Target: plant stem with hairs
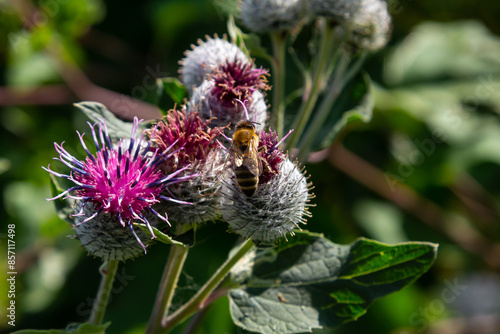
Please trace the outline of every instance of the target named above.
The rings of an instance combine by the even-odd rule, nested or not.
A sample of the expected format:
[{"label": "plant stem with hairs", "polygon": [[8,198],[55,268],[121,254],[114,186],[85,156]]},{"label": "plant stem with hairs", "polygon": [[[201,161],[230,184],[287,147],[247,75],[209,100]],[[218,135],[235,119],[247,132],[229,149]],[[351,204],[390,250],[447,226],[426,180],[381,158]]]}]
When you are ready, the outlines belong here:
[{"label": "plant stem with hairs", "polygon": [[273,48],[273,59],[272,63],[273,69],[273,110],[273,126],[281,137],[283,135],[284,127],[285,101],[285,66],[286,56],[285,52],[287,37],[288,36],[281,32],[275,32],[270,34]]},{"label": "plant stem with hairs", "polygon": [[161,324],[162,318],[167,316],[177,285],[181,272],[188,254],[189,248],[184,246],[173,244],[171,248],[158,291],[154,307],[146,331],[147,334],[151,334],[164,333]]},{"label": "plant stem with hairs", "polygon": [[294,131],[291,135],[287,144],[287,148],[289,149],[297,146],[301,136],[307,124],[321,92],[323,88],[325,78],[325,74],[332,59],[332,52],[335,45],[335,27],[324,21],[324,29],[321,40],[319,52],[315,68],[312,74],[312,85],[310,90],[302,103],[292,127]]},{"label": "plant stem with hairs", "polygon": [[114,280],[118,267],[120,261],[114,260],[110,260],[103,263],[99,270],[102,276],[98,292],[92,308],[91,314],[89,320],[90,324],[98,325],[102,324],[108,303]]},{"label": "plant stem with hairs", "polygon": [[157,333],[165,333],[186,319],[190,316],[206,307],[212,301],[217,298],[210,298],[210,297],[214,291],[227,275],[233,266],[251,250],[253,246],[253,241],[250,239],[246,239],[239,247],[222,265],[196,294],[191,299],[172,314],[164,319],[162,323],[163,327],[163,331]]}]

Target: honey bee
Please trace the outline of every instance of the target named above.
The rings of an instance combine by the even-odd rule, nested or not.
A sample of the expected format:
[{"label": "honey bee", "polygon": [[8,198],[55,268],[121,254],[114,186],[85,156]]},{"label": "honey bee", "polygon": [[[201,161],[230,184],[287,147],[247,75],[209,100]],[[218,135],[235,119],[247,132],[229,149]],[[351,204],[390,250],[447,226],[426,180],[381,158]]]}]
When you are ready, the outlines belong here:
[{"label": "honey bee", "polygon": [[257,189],[258,185],[259,177],[262,173],[263,169],[263,164],[267,169],[267,162],[260,157],[258,149],[259,141],[260,139],[253,122],[245,120],[243,120],[237,123],[232,139],[232,144],[230,148],[229,153],[232,163],[233,170],[238,184],[243,193],[249,197],[253,196]]}]

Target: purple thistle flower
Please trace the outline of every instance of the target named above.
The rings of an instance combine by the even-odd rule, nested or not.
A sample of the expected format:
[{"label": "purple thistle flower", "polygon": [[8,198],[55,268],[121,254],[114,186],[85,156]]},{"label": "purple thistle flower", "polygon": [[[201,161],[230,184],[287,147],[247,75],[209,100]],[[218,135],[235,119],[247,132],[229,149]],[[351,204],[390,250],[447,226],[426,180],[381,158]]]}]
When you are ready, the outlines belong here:
[{"label": "purple thistle flower", "polygon": [[252,63],[244,62],[236,58],[231,61],[227,60],[214,71],[211,76],[215,83],[211,93],[214,96],[220,101],[220,104],[227,108],[236,107],[236,112],[243,113],[241,106],[239,106],[236,100],[244,101],[250,99],[253,93],[258,90],[261,91],[269,90],[271,88],[267,84],[267,80],[266,76],[269,76],[268,71],[262,68],[254,68]]},{"label": "purple thistle flower", "polygon": [[[249,119],[255,121],[258,130],[264,130],[267,114],[267,106],[265,100],[265,91],[271,88],[267,84],[268,71],[261,68],[256,69],[252,63],[248,63],[236,58],[227,60],[216,68],[201,85],[195,88],[188,104],[188,112],[197,112],[205,119],[209,119],[216,118],[211,122],[218,126],[226,126],[230,124],[237,124],[239,121],[247,119],[244,109],[248,110]],[[230,129],[227,134],[232,134]]]},{"label": "purple thistle flower", "polygon": [[272,177],[275,174],[279,171],[279,166],[281,162],[287,158],[286,154],[281,150],[280,145],[288,135],[283,138],[282,140],[278,140],[278,136],[277,132],[269,128],[268,132],[262,131],[260,132],[259,137],[260,137],[258,149],[260,157],[264,159],[267,163],[270,169],[271,170],[264,170],[262,174],[259,177],[259,184],[264,184],[268,182]]},{"label": "purple thistle flower", "polygon": [[[180,111],[173,109],[152,129],[146,131],[152,144],[151,150],[157,149],[161,152],[172,147],[182,147],[182,150],[177,150],[162,163],[162,170],[168,173],[174,173],[189,166],[180,175],[191,174],[195,175],[185,183],[168,186],[165,191],[180,203],[159,204],[154,208],[160,212],[166,212],[175,223],[200,223],[214,220],[220,216],[218,194],[221,186],[218,177],[222,174],[224,167],[224,159],[216,138],[223,133],[224,128],[216,127],[211,127],[211,119],[203,120],[198,113],[189,113],[185,110]],[[191,207],[181,204],[186,202],[192,203]]]},{"label": "purple thistle flower", "polygon": [[[145,252],[146,247],[133,229],[132,221],[142,221],[149,227],[154,239],[154,235],[149,221],[157,217],[169,223],[167,218],[160,215],[152,208],[153,204],[160,202],[160,199],[169,200],[161,195],[162,191],[170,185],[189,179],[191,175],[178,176],[187,166],[178,170],[174,173],[164,175],[160,167],[162,163],[176,153],[168,149],[161,152],[157,150],[151,153],[144,146],[143,135],[137,140],[139,120],[135,117],[130,140],[120,140],[118,144],[114,145],[107,131],[106,124],[102,121],[93,125],[89,124],[96,149],[96,153],[92,154],[87,147],[83,139],[84,134],[78,134],[82,146],[87,153],[85,160],[79,160],[73,156],[61,145],[55,143],[56,150],[59,154],[59,158],[53,158],[62,162],[72,170],[69,174],[62,174],[51,170],[50,165],[44,169],[55,176],[64,178],[76,184],[51,200],[63,197],[75,200],[76,210],[74,228],[94,221],[95,226],[102,226],[104,217],[109,226],[117,230],[127,226],[132,234]],[[115,249],[98,249],[86,247],[90,253],[107,259],[112,253],[114,257],[122,260],[128,257],[117,254]],[[103,233],[111,238],[109,233]],[[98,125],[98,132],[94,129]],[[77,236],[82,239],[81,235]]]},{"label": "purple thistle flower", "polygon": [[160,153],[172,148],[176,151],[163,161],[164,170],[168,173],[176,172],[179,168],[183,168],[195,162],[205,161],[211,151],[218,147],[215,139],[223,133],[223,128],[218,127],[210,128],[211,120],[204,120],[196,113],[187,113],[185,110],[179,111],[172,108],[164,118],[160,120],[152,130],[146,130],[146,134],[149,136],[153,146],[150,150],[158,149]]}]

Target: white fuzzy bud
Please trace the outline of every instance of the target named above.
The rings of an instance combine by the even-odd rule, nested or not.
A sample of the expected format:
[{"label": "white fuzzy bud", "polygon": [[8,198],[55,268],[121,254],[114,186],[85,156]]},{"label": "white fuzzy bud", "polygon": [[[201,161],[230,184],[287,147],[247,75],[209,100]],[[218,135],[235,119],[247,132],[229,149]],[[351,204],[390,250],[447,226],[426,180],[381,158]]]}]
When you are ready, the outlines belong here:
[{"label": "white fuzzy bud", "polygon": [[317,16],[323,16],[327,18],[331,21],[341,24],[352,19],[352,18],[359,9],[361,5],[362,0],[309,0],[305,2],[307,2],[309,9],[311,13]]},{"label": "white fuzzy bud", "polygon": [[257,32],[281,31],[291,29],[302,21],[307,16],[307,8],[304,0],[241,0],[240,5],[240,18],[243,24],[250,30]]},{"label": "white fuzzy bud", "polygon": [[[134,228],[137,238],[136,238],[128,225],[123,226],[118,220],[115,215],[103,212],[98,213],[95,217],[82,223],[83,220],[96,214],[97,212],[92,202],[87,202],[83,207],[76,207],[75,213],[82,211],[83,215],[74,216],[74,223],[73,228],[76,233],[73,237],[80,240],[81,244],[85,247],[89,254],[101,258],[105,261],[110,260],[126,261],[144,254],[144,248],[138,241],[138,237],[145,246],[152,240],[139,228]],[[148,215],[148,221],[153,227],[157,220],[153,215]],[[81,202],[76,202],[78,206]]]},{"label": "white fuzzy bud", "polygon": [[279,238],[291,233],[293,229],[298,228],[300,223],[305,223],[305,216],[310,216],[308,211],[309,201],[311,197],[309,184],[297,165],[286,159],[280,164],[279,171],[266,184],[259,184],[256,193],[250,197],[244,194],[237,184],[232,171],[227,173],[222,190],[221,199],[221,209],[223,217],[229,224],[233,231],[245,238],[250,238],[258,244],[271,244]]},{"label": "white fuzzy bud", "polygon": [[351,42],[359,49],[375,52],[385,47],[390,37],[391,29],[391,18],[385,1],[381,0],[362,0],[362,4],[360,9],[349,23],[349,28],[351,31]]}]

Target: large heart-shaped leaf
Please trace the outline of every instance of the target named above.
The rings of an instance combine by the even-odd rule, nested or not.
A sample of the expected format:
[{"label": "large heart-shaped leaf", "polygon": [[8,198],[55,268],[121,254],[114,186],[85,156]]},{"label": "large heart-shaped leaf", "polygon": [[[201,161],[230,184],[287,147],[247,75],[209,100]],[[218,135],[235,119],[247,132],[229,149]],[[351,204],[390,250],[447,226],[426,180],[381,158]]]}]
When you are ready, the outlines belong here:
[{"label": "large heart-shaped leaf", "polygon": [[350,245],[340,245],[333,243],[321,236],[301,233],[292,242],[276,248],[256,251],[244,262],[248,265],[238,266],[232,277],[238,277],[241,285],[229,292],[232,320],[239,326],[247,330],[260,333],[300,333],[322,328],[333,327],[355,320],[364,314],[373,300],[394,292],[412,283],[430,268],[437,256],[437,244],[422,242],[412,242],[389,245],[366,239],[359,239]]}]

